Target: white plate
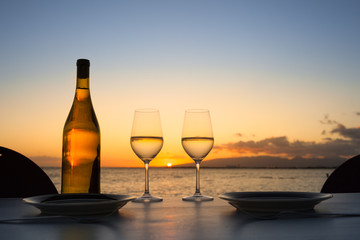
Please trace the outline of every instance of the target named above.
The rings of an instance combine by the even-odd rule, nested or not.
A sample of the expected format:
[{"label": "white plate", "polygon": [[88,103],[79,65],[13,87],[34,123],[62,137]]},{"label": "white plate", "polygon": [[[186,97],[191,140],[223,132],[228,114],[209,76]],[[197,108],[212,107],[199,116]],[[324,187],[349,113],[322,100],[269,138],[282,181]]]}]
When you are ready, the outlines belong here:
[{"label": "white plate", "polygon": [[293,211],[308,211],[313,209],[315,205],[323,201],[332,197],[332,194],[317,193],[307,192],[229,192],[231,193],[226,193],[219,196],[221,199],[226,200],[232,205],[241,211],[254,212],[270,212]]},{"label": "white plate", "polygon": [[49,195],[43,195],[25,198],[22,200],[26,203],[34,206],[41,210],[43,214],[55,215],[68,216],[86,216],[107,215],[112,213],[124,206],[128,201],[135,199],[135,197],[124,195],[102,194],[51,194]]}]

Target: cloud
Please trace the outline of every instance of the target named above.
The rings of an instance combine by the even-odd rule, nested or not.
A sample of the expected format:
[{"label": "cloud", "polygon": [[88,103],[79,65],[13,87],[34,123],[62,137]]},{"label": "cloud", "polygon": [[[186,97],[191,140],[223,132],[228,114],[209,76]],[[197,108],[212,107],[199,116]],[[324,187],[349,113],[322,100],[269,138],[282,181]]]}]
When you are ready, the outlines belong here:
[{"label": "cloud", "polygon": [[323,120],[320,120],[320,123],[329,125],[338,124],[338,122],[334,120],[329,119],[329,115],[327,114],[325,115]]},{"label": "cloud", "polygon": [[[225,144],[214,147],[217,150],[226,150],[236,152],[241,156],[245,156],[249,155],[256,156],[264,155],[273,156],[280,156],[288,158],[300,157],[309,158],[343,158],[356,155],[360,153],[360,128],[347,128],[341,124],[337,124],[330,132],[330,134],[335,134],[339,136],[335,139],[326,137],[324,142],[316,142],[296,140],[297,141],[289,141],[287,137],[285,136],[267,138],[257,141],[237,141],[239,142]],[[327,119],[326,124],[333,124],[337,122],[335,121]]]},{"label": "cloud", "polygon": [[356,141],[360,141],[360,128],[347,128],[343,125],[342,124],[338,124],[331,132],[332,133],[336,133],[342,136],[342,137],[350,139]]},{"label": "cloud", "polygon": [[[360,140],[360,128],[348,128],[346,127],[342,124],[334,120],[329,119],[329,115],[325,115],[323,120],[320,120],[320,123],[330,125],[336,125],[330,132],[330,134],[339,134],[341,137],[354,140]],[[328,131],[324,130],[322,131],[322,135],[326,135]],[[359,116],[360,116],[360,112],[356,112],[355,114]]]}]

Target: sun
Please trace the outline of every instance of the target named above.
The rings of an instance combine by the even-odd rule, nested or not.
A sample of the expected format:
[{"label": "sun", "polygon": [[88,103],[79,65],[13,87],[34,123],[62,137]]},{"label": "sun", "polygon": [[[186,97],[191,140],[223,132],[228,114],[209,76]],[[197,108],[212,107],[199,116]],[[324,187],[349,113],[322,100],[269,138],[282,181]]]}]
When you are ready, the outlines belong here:
[{"label": "sun", "polygon": [[167,163],[167,167],[172,167],[172,164],[171,163]]}]

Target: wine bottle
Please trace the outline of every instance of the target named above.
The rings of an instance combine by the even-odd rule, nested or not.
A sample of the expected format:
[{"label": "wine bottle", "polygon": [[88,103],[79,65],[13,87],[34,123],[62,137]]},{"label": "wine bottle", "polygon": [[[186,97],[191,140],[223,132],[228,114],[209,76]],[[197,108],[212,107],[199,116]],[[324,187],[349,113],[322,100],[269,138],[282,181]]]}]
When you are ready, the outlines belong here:
[{"label": "wine bottle", "polygon": [[77,59],[77,79],[75,95],[71,109],[64,126],[63,133],[62,164],[62,174],[61,193],[100,193],[100,131],[99,126],[91,100],[89,86],[89,73],[90,61],[86,59]]}]

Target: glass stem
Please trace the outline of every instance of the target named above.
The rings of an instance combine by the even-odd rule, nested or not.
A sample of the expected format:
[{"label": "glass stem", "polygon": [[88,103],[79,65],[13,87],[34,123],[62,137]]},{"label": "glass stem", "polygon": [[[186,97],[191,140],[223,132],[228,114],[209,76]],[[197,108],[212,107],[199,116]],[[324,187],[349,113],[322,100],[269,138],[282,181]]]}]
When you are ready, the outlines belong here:
[{"label": "glass stem", "polygon": [[149,162],[145,162],[145,194],[149,194]]},{"label": "glass stem", "polygon": [[196,167],[196,189],[195,194],[200,194],[200,162],[202,161],[195,161]]}]

